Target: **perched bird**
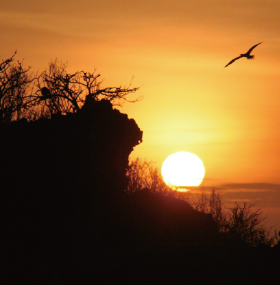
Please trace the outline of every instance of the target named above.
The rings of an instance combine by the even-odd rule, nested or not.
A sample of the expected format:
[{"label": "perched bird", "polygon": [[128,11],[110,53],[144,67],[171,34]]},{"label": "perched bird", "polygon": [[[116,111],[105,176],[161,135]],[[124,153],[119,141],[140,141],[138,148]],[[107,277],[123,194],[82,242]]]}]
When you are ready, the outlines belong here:
[{"label": "perched bird", "polygon": [[47,87],[43,87],[40,91],[41,91],[41,95],[42,95],[40,99],[41,100],[45,100],[51,97],[51,93],[49,89]]},{"label": "perched bird", "polygon": [[243,58],[241,57],[246,57],[248,59],[253,59],[254,57],[255,56],[250,54],[254,48],[258,46],[258,45],[262,43],[262,42],[259,43],[253,46],[244,54],[239,54],[241,55],[237,57],[230,61],[225,67],[226,67],[231,64],[238,59]]}]

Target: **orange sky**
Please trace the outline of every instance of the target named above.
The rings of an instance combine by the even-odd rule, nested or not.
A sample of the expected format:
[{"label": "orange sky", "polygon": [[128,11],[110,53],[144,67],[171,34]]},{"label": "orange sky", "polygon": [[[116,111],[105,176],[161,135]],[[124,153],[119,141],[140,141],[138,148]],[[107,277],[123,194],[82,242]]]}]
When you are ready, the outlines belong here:
[{"label": "orange sky", "polygon": [[[104,80],[104,86],[115,85],[128,85],[134,75],[133,86],[141,86],[138,96],[143,96],[144,100],[135,104],[127,104],[120,110],[136,120],[139,126],[144,132],[143,143],[135,148],[132,157],[146,158],[153,161],[160,167],[165,158],[172,153],[183,150],[194,153],[202,159],[206,169],[205,186],[225,184],[248,183],[256,183],[245,191],[252,193],[260,188],[260,182],[280,185],[280,135],[278,129],[280,118],[280,68],[280,4],[279,0],[198,0],[194,1],[176,0],[101,0],[60,1],[10,0],[1,4],[0,18],[1,50],[0,56],[4,59],[12,55],[14,51],[18,51],[17,59],[24,59],[26,66],[31,65],[33,71],[42,70],[46,67],[49,61],[56,58],[69,63],[69,72],[80,70],[92,71],[96,68]],[[267,184],[270,196],[260,198],[250,195],[263,202],[260,206],[271,207],[280,214],[280,187],[276,190]],[[233,58],[246,51],[253,45],[263,41],[252,53],[257,56],[253,62],[242,58],[226,68],[223,67]]]}]

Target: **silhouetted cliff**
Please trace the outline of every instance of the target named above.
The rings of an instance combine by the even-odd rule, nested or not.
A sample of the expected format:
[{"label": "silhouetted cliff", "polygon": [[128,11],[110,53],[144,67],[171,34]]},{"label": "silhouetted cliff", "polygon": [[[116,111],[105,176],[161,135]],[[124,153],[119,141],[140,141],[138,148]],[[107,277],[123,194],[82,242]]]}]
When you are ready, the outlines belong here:
[{"label": "silhouetted cliff", "polygon": [[108,191],[117,192],[123,191],[126,187],[125,174],[129,155],[135,146],[142,141],[142,133],[133,119],[128,119],[127,115],[121,113],[117,110],[113,110],[110,102],[105,100],[97,101],[88,99],[79,113],[62,116],[57,115],[50,120],[44,119],[29,123],[25,121],[14,122],[7,126],[2,126],[0,146],[2,167],[1,174],[1,179],[4,189],[15,189],[24,193],[36,191],[37,193],[63,190],[68,191],[73,188],[88,189],[93,192],[100,193]]},{"label": "silhouetted cliff", "polygon": [[[20,121],[0,126],[1,139],[0,144],[1,168],[0,174],[1,188],[1,229],[4,239],[2,246],[5,268],[12,271],[10,277],[19,280],[30,277],[30,273],[35,279],[47,275],[54,275],[63,276],[61,267],[67,268],[64,263],[89,253],[84,247],[88,246],[95,226],[91,224],[91,218],[96,222],[95,210],[102,216],[102,206],[106,201],[106,197],[119,195],[125,190],[127,183],[126,171],[129,155],[135,146],[142,141],[142,132],[133,119],[128,119],[127,115],[113,109],[111,103],[105,100],[97,101],[92,100],[88,97],[80,112],[63,116],[58,114],[51,119],[40,119],[34,122]],[[17,270],[17,274],[13,274],[13,270]],[[101,210],[94,209],[101,206]]]}]

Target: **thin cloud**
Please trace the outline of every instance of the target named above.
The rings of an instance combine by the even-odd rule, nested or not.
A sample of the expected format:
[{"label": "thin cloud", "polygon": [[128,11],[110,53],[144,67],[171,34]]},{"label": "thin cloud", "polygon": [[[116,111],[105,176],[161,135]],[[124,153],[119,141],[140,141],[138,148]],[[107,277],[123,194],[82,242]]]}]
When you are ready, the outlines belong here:
[{"label": "thin cloud", "polygon": [[223,190],[230,190],[228,189],[235,190],[248,190],[257,191],[255,190],[264,191],[280,191],[280,184],[267,183],[263,183],[237,183],[223,184],[218,187]]}]

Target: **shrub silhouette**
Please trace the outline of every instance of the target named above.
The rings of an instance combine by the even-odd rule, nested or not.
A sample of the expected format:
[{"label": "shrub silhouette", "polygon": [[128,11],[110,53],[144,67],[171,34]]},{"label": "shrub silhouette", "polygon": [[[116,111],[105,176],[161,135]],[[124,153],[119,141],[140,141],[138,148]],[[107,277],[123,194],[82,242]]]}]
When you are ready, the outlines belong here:
[{"label": "shrub silhouette", "polygon": [[129,183],[126,190],[127,193],[131,193],[139,191],[139,190],[148,189],[152,192],[168,193],[173,190],[165,184],[158,170],[154,165],[153,161],[142,160],[139,158],[130,161],[127,170],[127,175],[129,179]]}]

